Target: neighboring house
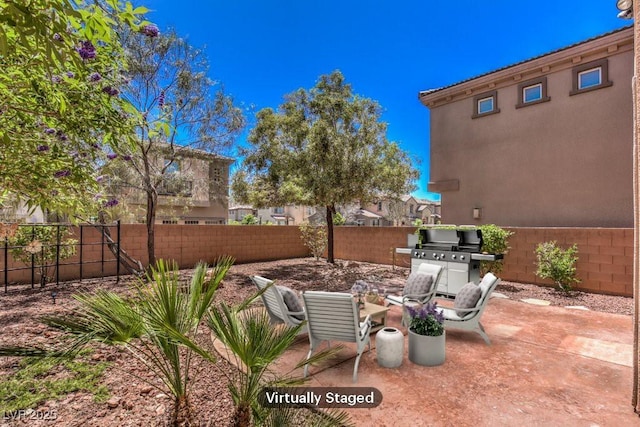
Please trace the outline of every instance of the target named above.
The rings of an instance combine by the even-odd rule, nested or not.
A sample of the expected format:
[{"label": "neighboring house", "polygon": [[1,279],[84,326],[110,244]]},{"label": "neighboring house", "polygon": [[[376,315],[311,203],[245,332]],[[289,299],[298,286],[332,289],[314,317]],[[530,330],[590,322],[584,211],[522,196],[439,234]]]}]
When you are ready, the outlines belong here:
[{"label": "neighboring house", "polygon": [[[179,157],[172,163],[167,171],[168,175],[158,189],[158,208],[156,218],[156,224],[178,224],[201,225],[226,224],[229,213],[228,207],[229,167],[234,161],[233,159],[199,150],[185,149],[180,150]],[[146,196],[144,192],[128,187],[120,186],[116,195],[128,209],[120,215],[123,222],[144,222],[145,218]],[[161,162],[169,162],[161,154],[155,160],[160,167]]]},{"label": "neighboring house", "polygon": [[633,28],[627,27],[485,74],[445,87],[418,93],[421,103],[430,109],[431,173],[428,190],[442,194],[442,222],[460,224],[494,223],[505,226],[633,227],[632,158],[633,118],[631,88],[633,72]]},{"label": "neighboring house", "polygon": [[234,221],[241,222],[245,216],[250,215],[257,216],[257,210],[250,206],[243,206],[237,205],[239,206],[233,206],[229,208],[229,215],[228,217],[229,221]]},{"label": "neighboring house", "polygon": [[364,209],[382,217],[377,225],[394,226],[402,226],[415,224],[416,220],[420,220],[425,224],[430,224],[438,222],[439,214],[439,202],[415,198],[413,195],[404,195],[398,200],[393,200],[385,199],[365,206]]},{"label": "neighboring house", "polygon": [[272,223],[278,225],[299,225],[306,221],[316,213],[316,209],[312,207],[292,205],[286,205],[286,206],[258,209],[257,216],[260,224]]},{"label": "neighboring house", "polygon": [[24,202],[18,202],[10,196],[2,203],[0,203],[0,222],[7,222],[11,223],[15,222],[22,223],[43,223],[47,221],[47,216],[40,207],[36,207],[30,210]]}]

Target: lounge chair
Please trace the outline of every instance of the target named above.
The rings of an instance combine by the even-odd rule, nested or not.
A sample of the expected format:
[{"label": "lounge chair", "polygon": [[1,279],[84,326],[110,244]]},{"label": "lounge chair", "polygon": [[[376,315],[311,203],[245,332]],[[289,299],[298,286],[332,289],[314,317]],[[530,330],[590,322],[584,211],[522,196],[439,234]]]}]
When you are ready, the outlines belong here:
[{"label": "lounge chair", "polygon": [[[352,294],[348,293],[325,292],[319,291],[304,291],[303,296],[308,325],[310,344],[310,350],[307,356],[307,361],[322,341],[334,341],[353,342],[357,344],[357,356],[355,362],[353,374],[353,382],[357,382],[357,372],[361,355],[368,344],[370,352],[370,338],[369,334],[371,327],[370,315],[366,317],[363,322],[359,322],[359,311],[355,300]],[[308,363],[304,369],[304,377],[308,374]]]},{"label": "lounge chair", "polygon": [[[281,323],[291,327],[297,326],[305,321],[305,313],[302,304],[295,293],[290,289],[284,286],[274,285],[274,281],[260,276],[251,276],[251,279],[258,289],[269,288],[260,296],[273,324]],[[300,333],[307,332],[306,324],[301,328]]]},{"label": "lounge chair", "polygon": [[480,320],[492,293],[500,281],[496,276],[491,273],[486,273],[481,281],[478,285],[481,291],[480,297],[472,308],[442,308],[445,320],[444,323],[445,329],[454,328],[472,331],[477,333],[483,338],[487,345],[491,344],[490,340]]},{"label": "lounge chair", "polygon": [[402,326],[406,326],[407,320],[406,307],[419,305],[427,303],[433,299],[437,290],[437,284],[443,271],[443,267],[439,265],[422,263],[416,271],[410,274],[403,290],[403,295],[399,296],[395,295],[389,295],[385,297],[385,302],[390,305],[403,306]]}]

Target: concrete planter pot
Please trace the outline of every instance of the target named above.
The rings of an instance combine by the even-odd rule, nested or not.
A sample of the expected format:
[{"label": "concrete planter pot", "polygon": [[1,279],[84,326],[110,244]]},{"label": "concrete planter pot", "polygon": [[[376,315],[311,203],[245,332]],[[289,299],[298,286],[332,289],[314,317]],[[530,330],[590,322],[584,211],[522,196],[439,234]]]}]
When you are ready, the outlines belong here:
[{"label": "concrete planter pot", "polygon": [[408,337],[408,356],[410,361],[416,364],[426,366],[435,366],[443,364],[445,360],[445,332],[439,336],[428,336],[416,334],[409,328]]},{"label": "concrete planter pot", "polygon": [[404,336],[402,332],[396,328],[384,327],[376,335],[375,341],[376,345],[376,352],[378,364],[383,367],[390,368],[396,368],[402,365],[404,354]]}]

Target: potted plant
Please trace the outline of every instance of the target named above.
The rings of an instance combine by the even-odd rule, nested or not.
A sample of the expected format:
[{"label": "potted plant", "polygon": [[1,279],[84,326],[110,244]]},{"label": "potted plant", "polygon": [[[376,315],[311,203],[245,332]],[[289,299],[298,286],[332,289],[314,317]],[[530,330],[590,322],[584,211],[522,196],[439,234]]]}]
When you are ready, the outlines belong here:
[{"label": "potted plant", "polygon": [[438,309],[436,302],[432,302],[418,307],[406,306],[409,316],[409,330],[408,332],[409,360],[414,363],[426,366],[435,366],[444,363],[445,357],[445,341],[444,318],[442,311]]}]

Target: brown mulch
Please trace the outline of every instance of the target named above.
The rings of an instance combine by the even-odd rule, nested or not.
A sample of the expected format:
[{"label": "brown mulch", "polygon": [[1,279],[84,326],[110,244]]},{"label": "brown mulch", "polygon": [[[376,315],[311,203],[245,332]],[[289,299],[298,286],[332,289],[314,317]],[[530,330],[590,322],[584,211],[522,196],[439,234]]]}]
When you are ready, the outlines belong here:
[{"label": "brown mulch", "polygon": [[[107,360],[113,362],[103,376],[103,383],[109,388],[111,397],[106,403],[96,403],[88,392],[77,392],[53,401],[44,402],[35,413],[55,412],[57,419],[53,421],[34,420],[24,417],[19,420],[0,419],[0,425],[119,426],[164,425],[171,402],[169,396],[152,386],[160,384],[133,356],[118,349],[99,346],[91,357],[95,361]],[[409,273],[408,268],[349,261],[337,261],[335,265],[309,258],[303,258],[237,265],[233,266],[216,295],[217,300],[230,303],[239,302],[256,291],[248,277],[252,275],[261,275],[298,291],[309,290],[348,291],[356,280],[364,280],[377,286],[381,292],[394,293],[401,289]],[[102,289],[126,292],[130,277],[116,283],[115,277],[71,282],[32,289],[26,286],[12,286],[7,294],[0,294],[0,326],[1,334],[0,345],[45,345],[55,341],[59,334],[39,322],[38,318],[47,315],[57,315],[69,312],[77,305],[72,296],[75,292]],[[198,425],[229,426],[233,408],[225,374],[232,368],[220,357],[215,366],[200,360],[195,360],[191,397]],[[503,281],[495,290],[514,299],[535,298],[551,301],[554,306],[581,305],[593,310],[632,315],[633,299],[578,292],[568,296],[554,289]],[[18,367],[16,358],[0,357],[0,377],[15,372]],[[213,351],[207,328],[202,328],[198,341]],[[192,271],[185,270],[181,273],[187,278]],[[55,291],[55,304],[52,296]]]}]

